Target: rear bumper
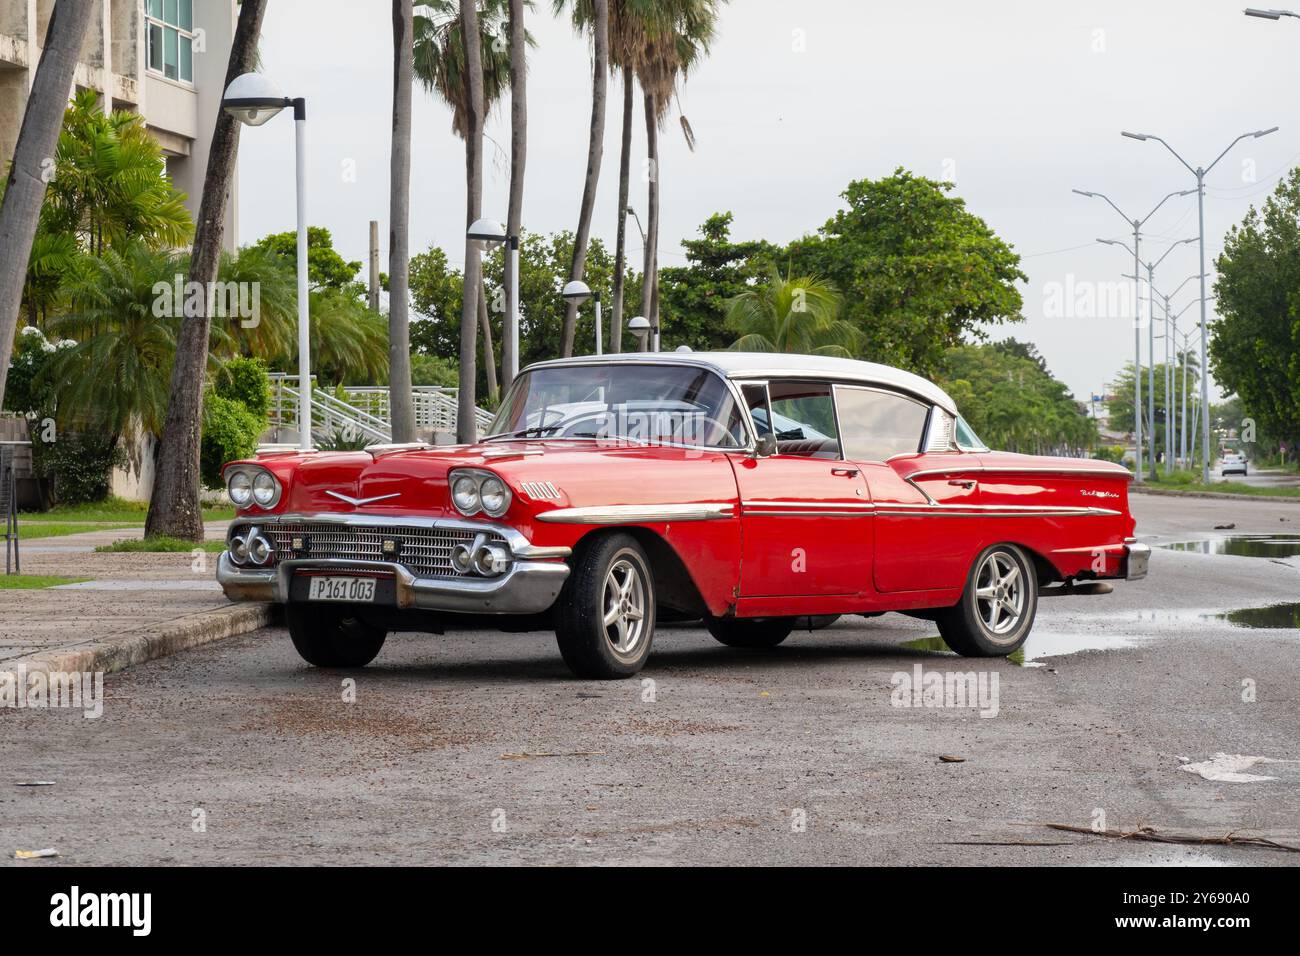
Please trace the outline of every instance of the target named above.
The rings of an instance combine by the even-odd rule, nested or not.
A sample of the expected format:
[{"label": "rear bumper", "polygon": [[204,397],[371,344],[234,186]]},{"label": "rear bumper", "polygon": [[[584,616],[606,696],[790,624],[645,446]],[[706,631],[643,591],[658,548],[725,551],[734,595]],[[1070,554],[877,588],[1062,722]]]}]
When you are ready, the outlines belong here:
[{"label": "rear bumper", "polygon": [[224,552],[219,559],[217,578],[228,598],[235,601],[287,603],[290,599],[292,581],[296,572],[328,572],[332,570],[355,575],[368,572],[394,581],[395,607],[466,613],[495,614],[530,614],[544,612],[554,603],[569,573],[569,567],[564,561],[516,560],[507,573],[499,577],[418,578],[402,565],[390,562],[343,559],[308,559],[284,561],[270,569],[237,567]]},{"label": "rear bumper", "polygon": [[1124,565],[1124,578],[1130,581],[1139,580],[1147,576],[1149,559],[1151,550],[1148,545],[1134,541],[1126,542]]}]

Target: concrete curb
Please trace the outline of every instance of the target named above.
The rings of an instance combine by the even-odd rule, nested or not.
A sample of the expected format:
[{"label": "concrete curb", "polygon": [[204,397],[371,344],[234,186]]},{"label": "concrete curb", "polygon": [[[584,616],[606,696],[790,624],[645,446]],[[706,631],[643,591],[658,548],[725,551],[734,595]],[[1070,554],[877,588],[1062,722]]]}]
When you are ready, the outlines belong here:
[{"label": "concrete curb", "polygon": [[1231,493],[1192,491],[1183,491],[1168,489],[1160,489],[1130,484],[1129,490],[1131,494],[1144,494],[1160,496],[1216,499],[1242,501],[1253,501],[1269,503],[1283,503],[1300,505],[1300,496],[1266,495],[1268,494],[1254,495]]},{"label": "concrete curb", "polygon": [[21,665],[29,672],[113,672],[134,665],[259,629],[272,622],[274,606],[261,604],[234,604],[228,607],[194,613],[163,624],[151,624],[107,638],[36,653],[4,662],[0,668],[11,672]]}]

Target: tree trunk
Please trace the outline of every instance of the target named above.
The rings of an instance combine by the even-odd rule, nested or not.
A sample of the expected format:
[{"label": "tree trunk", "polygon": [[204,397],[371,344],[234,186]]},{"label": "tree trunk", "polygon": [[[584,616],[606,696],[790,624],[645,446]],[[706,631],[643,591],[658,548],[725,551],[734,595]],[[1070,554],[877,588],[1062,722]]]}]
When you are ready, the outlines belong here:
[{"label": "tree trunk", "polygon": [[658,156],[658,113],[655,99],[648,90],[644,96],[645,121],[647,136],[648,176],[648,206],[647,231],[644,258],[642,301],[642,315],[650,321],[651,330],[646,349],[653,351],[658,324],[656,312],[658,304],[657,246],[659,222],[659,179]]},{"label": "tree trunk", "polygon": [[[517,242],[521,229],[522,205],[526,159],[527,121],[526,78],[526,42],[524,20],[524,0],[509,0],[510,17],[509,28],[511,88],[511,171],[506,234]],[[505,321],[503,325],[502,360],[502,389],[508,389],[513,381],[512,367],[520,362],[520,356],[515,354],[515,343],[510,334],[511,317],[518,317],[518,278],[513,273],[512,240],[508,240],[504,252],[504,274],[507,293]],[[515,339],[519,336],[516,328]]]},{"label": "tree trunk", "polygon": [[57,0],[50,18],[44,45],[19,132],[0,213],[0,331],[0,402],[3,398],[29,260],[47,184],[47,162],[54,156],[77,61],[92,12],[93,0]]},{"label": "tree trunk", "polygon": [[[466,104],[466,140],[467,226],[479,217],[482,197],[482,149],[484,93],[478,20],[475,0],[459,0],[462,40],[464,48],[467,91]],[[474,443],[477,438],[475,415],[477,305],[481,282],[482,268],[480,250],[466,237],[462,292],[457,438],[459,443]]]},{"label": "tree trunk", "polygon": [[622,137],[621,141],[615,264],[613,277],[612,312],[608,339],[610,353],[621,353],[626,263],[626,232],[629,191],[631,147],[634,104],[634,74],[630,68],[624,68],[622,72],[623,94]]},{"label": "tree trunk", "polygon": [[393,442],[409,442],[416,438],[412,393],[409,333],[409,213],[412,118],[413,51],[412,0],[393,0],[394,63],[392,128],[390,162],[390,242],[389,353],[390,371],[389,394],[392,438]]},{"label": "tree trunk", "polygon": [[[203,392],[209,349],[210,323],[205,296],[197,315],[181,319],[169,389],[169,399],[146,524],[146,536],[169,536],[201,542],[203,527],[199,498],[199,462]],[[218,110],[209,153],[188,278],[208,289],[217,277],[227,207],[236,161],[240,123],[224,110]],[[243,0],[228,62],[225,85],[254,68],[257,56],[257,44],[267,0]]]},{"label": "tree trunk", "polygon": [[494,400],[499,396],[498,380],[489,311],[487,304],[487,291],[485,282],[480,279],[478,303],[478,311],[482,340],[483,357],[488,395]]},{"label": "tree trunk", "polygon": [[[603,153],[608,67],[608,0],[592,0],[594,16],[593,28],[594,50],[593,93],[587,166],[578,225],[575,237],[570,276],[573,281],[583,279],[591,224]],[[562,356],[567,357],[573,354],[575,339],[578,303],[567,301],[562,333]]]}]

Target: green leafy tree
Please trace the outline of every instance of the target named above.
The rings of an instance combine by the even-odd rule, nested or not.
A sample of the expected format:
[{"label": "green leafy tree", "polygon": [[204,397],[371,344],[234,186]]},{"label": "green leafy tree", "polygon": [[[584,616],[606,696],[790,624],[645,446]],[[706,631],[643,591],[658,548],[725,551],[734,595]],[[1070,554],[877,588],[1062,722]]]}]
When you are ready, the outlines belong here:
[{"label": "green leafy tree", "polygon": [[[1134,367],[1132,362],[1127,362],[1108,387],[1112,394],[1107,403],[1111,426],[1118,431],[1131,432],[1135,419],[1133,403],[1134,391]],[[1166,386],[1167,365],[1159,362],[1154,368],[1155,445],[1158,452],[1165,449],[1165,431],[1169,419]],[[1194,401],[1199,401],[1199,360],[1193,352],[1188,355],[1186,375],[1187,407],[1190,417]],[[1182,415],[1183,370],[1180,363],[1173,370],[1175,379],[1171,398],[1177,405],[1177,414]],[[1147,422],[1149,403],[1148,391],[1150,378],[1148,368],[1144,365],[1141,380],[1143,412],[1143,422]],[[1191,434],[1190,421],[1188,425],[1189,442],[1198,454],[1200,449],[1199,437]],[[1144,443],[1151,438],[1144,423]],[[1178,448],[1177,435],[1173,447]],[[1182,426],[1178,424],[1177,428],[1181,434]]]},{"label": "green leafy tree", "polygon": [[1066,385],[1053,377],[1033,346],[1010,339],[1000,343],[956,346],[945,352],[943,373],[938,377],[974,430],[990,447],[1037,454],[1054,453],[1076,454],[1096,443],[1096,424],[1070,394]]},{"label": "green leafy tree", "polygon": [[948,195],[953,186],[913,175],[901,169],[885,179],[852,181],[842,195],[848,205],[827,222],[818,235],[795,241],[786,251],[794,271],[826,277],[844,293],[846,304],[844,317],[864,334],[858,356],[932,376],[942,368],[945,351],[967,338],[984,339],[986,325],[1022,321],[1022,298],[1015,282],[1026,280],[1017,254],[978,217],[970,213],[961,199]]},{"label": "green leafy tree", "polygon": [[733,242],[730,238],[731,212],[713,214],[700,227],[700,237],[682,241],[688,264],[660,269],[659,275],[663,325],[661,335],[664,346],[670,348],[685,344],[696,350],[727,348],[734,337],[725,326],[729,300],[747,291],[753,284],[766,280],[779,256],[779,248],[764,240]]},{"label": "green leafy tree", "polygon": [[[356,279],[362,264],[356,261],[347,261],[334,249],[331,232],[323,227],[309,226],[307,238],[308,278],[309,288],[314,291],[329,289],[341,291],[360,299],[365,295],[366,290],[364,284]],[[292,231],[267,235],[254,244],[253,248],[264,250],[281,258],[296,275],[297,257],[297,233]]]},{"label": "green leafy tree", "polygon": [[1218,276],[1215,286],[1220,320],[1210,327],[1209,360],[1214,379],[1228,392],[1235,392],[1241,399],[1246,416],[1255,419],[1259,435],[1267,437],[1272,448],[1284,439],[1293,450],[1300,441],[1300,167],[1289,173],[1259,211],[1252,207],[1242,222],[1229,230],[1216,265]]},{"label": "green leafy tree", "polygon": [[852,357],[862,337],[854,327],[839,317],[843,300],[833,285],[814,277],[783,277],[774,268],[767,281],[729,300],[725,325],[738,335],[730,348],[743,351],[800,353]]}]

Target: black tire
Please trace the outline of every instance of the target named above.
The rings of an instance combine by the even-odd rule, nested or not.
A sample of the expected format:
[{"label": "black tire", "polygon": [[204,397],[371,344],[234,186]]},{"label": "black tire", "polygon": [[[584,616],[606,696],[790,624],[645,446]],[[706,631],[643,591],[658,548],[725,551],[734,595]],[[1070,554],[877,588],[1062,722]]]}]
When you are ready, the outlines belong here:
[{"label": "black tire", "polygon": [[[656,616],[654,581],[644,550],[630,534],[618,533],[598,537],[582,547],[573,562],[571,574],[557,605],[556,638],[562,657],[575,676],[590,679],[615,679],[633,676],[641,670],[650,653],[654,635]],[[618,613],[611,624],[607,618]]]},{"label": "black tire", "polygon": [[384,644],[387,634],[385,629],[359,619],[347,605],[290,603],[286,610],[287,625],[294,646],[304,661],[316,667],[335,668],[357,668],[365,666],[375,658]]},{"label": "black tire", "polygon": [[758,618],[750,619],[728,618],[710,618],[707,622],[707,627],[711,635],[722,644],[737,648],[762,649],[775,647],[784,641],[793,630],[795,618]]},{"label": "black tire", "polygon": [[[1009,655],[1021,647],[1029,635],[1036,613],[1038,590],[1036,571],[1033,562],[1020,547],[1009,544],[997,544],[983,550],[973,563],[960,602],[936,614],[936,623],[945,642],[954,651],[967,657],[996,657]],[[1005,616],[1015,609],[1014,619],[1008,623]],[[998,569],[1005,570],[1005,576],[998,575]],[[1013,578],[1011,568],[1018,572]]]}]

